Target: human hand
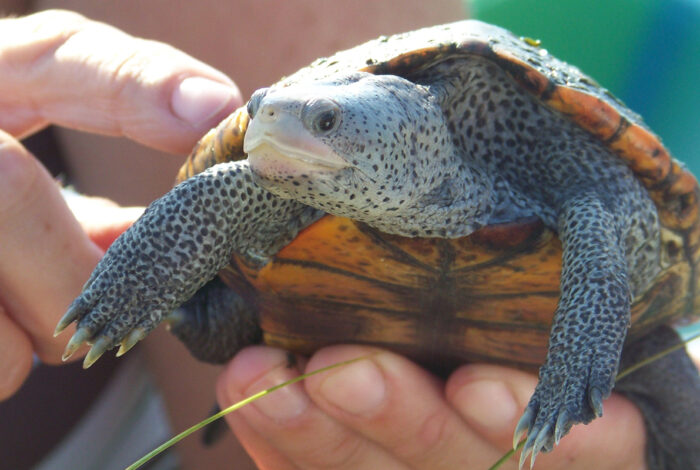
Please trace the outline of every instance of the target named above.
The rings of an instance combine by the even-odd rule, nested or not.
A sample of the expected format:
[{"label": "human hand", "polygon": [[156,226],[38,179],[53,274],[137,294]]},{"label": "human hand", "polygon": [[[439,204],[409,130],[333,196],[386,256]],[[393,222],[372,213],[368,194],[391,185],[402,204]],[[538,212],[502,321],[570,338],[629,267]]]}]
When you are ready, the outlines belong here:
[{"label": "human hand", "polygon": [[164,44],[132,37],[111,27],[66,11],[45,11],[28,17],[0,19],[0,202],[0,399],[6,398],[17,389],[29,372],[34,354],[46,363],[58,363],[69,335],[53,338],[55,324],[84,283],[108,244],[138,216],[139,210],[122,210],[104,200],[73,200],[80,222],[71,213],[56,184],[44,169],[17,140],[51,123],[95,133],[127,137],[148,146],[173,153],[186,153],[203,133],[241,104],[240,94],[234,84],[223,74]]},{"label": "human hand", "polygon": [[[536,377],[516,370],[490,365],[471,365],[460,368],[444,383],[406,359],[386,351],[379,351],[367,359],[310,377],[303,382],[286,387],[228,416],[227,421],[260,469],[312,468],[453,469],[487,469],[512,447],[513,430],[535,387]],[[538,455],[535,469],[645,469],[645,432],[641,414],[630,402],[614,393],[605,403],[605,415],[586,426],[576,426],[551,453]],[[289,368],[286,352],[261,346],[245,349],[234,358],[220,378],[218,388],[219,403],[223,408],[252,394],[298,375],[297,367]],[[357,346],[336,346],[321,350],[308,361],[296,364],[301,371],[311,371],[342,361],[371,354],[375,349]],[[517,455],[499,468],[509,470],[517,468]]]}]

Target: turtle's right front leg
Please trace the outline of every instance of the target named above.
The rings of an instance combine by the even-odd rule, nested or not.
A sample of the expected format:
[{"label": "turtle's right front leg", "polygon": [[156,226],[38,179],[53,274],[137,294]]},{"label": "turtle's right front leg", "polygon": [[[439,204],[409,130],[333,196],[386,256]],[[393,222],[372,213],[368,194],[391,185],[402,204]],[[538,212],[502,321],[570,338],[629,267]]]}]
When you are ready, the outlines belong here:
[{"label": "turtle's right front leg", "polygon": [[631,290],[627,274],[628,268],[617,217],[595,192],[579,195],[564,203],[560,216],[558,233],[564,248],[561,281],[561,295],[552,326],[547,357],[539,373],[539,382],[524,414],[517,426],[514,445],[526,430],[528,437],[521,454],[520,467],[531,451],[531,464],[540,450],[550,450],[575,423],[586,423],[602,414],[602,402],[612,390],[630,317]]},{"label": "turtle's right front leg", "polygon": [[318,217],[318,211],[295,201],[279,199],[256,184],[246,161],[219,164],[186,180],[149,206],[142,216],[112,244],[79,295],[56,327],[57,334],[75,321],[78,328],[66,347],[64,358],[70,357],[85,341],[93,345],[83,363],[87,368],[106,351],[120,344],[120,355],[144,337],[166,316],[188,299],[226,264],[233,252],[258,256],[270,255],[294,237],[298,231]]}]

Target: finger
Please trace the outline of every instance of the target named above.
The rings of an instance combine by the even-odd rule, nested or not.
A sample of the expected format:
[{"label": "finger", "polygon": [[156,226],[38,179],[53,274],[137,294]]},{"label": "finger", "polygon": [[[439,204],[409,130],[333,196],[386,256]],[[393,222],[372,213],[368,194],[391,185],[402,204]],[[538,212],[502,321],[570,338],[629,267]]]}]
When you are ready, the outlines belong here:
[{"label": "finger", "polygon": [[[300,382],[280,389],[227,417],[232,427],[248,452],[261,468],[319,468],[352,469],[376,468],[387,469],[406,469],[404,465],[394,459],[384,451],[333,420],[317,409],[309,399]],[[244,350],[235,357],[219,381],[218,394],[222,408],[246,397],[296,376],[300,373],[294,368],[289,367],[287,353],[276,349],[263,347],[252,347]]]},{"label": "finger", "polygon": [[[276,470],[299,469],[285,455],[270,444],[265,436],[257,432],[252,426],[248,424],[245,418],[238,413],[234,413],[226,417],[226,421],[234,433],[236,438],[246,451],[250,458],[254,461],[256,468],[261,470],[272,469]],[[222,399],[220,398],[218,402],[232,404],[227,398]]]},{"label": "finger", "polygon": [[[313,401],[331,416],[384,448],[412,468],[423,469],[485,468],[499,457],[499,453],[468,428],[461,419],[444,400],[442,383],[422,369],[401,356],[386,352],[379,352],[368,359],[307,379],[306,387]],[[354,346],[339,346],[322,350],[311,358],[309,368],[314,369],[366,354],[373,349]]]},{"label": "finger", "polygon": [[125,136],[147,145],[169,152],[186,153],[202,134],[242,103],[240,93],[231,80],[216,70],[165,44],[133,37],[105,24],[89,20],[73,12],[49,10],[23,18],[0,20],[0,87],[3,91],[0,101],[0,127],[17,136],[24,135],[50,122],[65,126],[103,134]]},{"label": "finger", "polygon": [[116,238],[133,224],[144,211],[144,207],[122,207],[105,198],[85,196],[69,189],[63,188],[61,192],[69,208],[88,236],[97,246],[104,251],[109,247]]},{"label": "finger", "polygon": [[32,350],[31,341],[24,332],[5,314],[4,310],[0,305],[0,401],[6,399],[16,391],[24,381],[28,375],[31,369],[32,359]]},{"label": "finger", "polygon": [[20,144],[7,134],[0,132],[0,222],[0,301],[13,321],[22,328],[31,339],[35,351],[42,360],[52,363],[58,362],[67,337],[53,338],[53,330],[57,321],[77,294],[102,254],[99,248],[90,241],[68,209],[56,184],[44,169]]},{"label": "finger", "polygon": [[[446,398],[470,426],[494,446],[502,450],[503,454],[512,448],[512,436],[517,422],[535,388],[537,378],[533,375],[504,367],[488,365],[467,365],[454,372],[446,384]],[[604,404],[604,416],[587,425],[574,426],[569,434],[562,439],[552,452],[538,455],[536,467],[541,470],[563,469],[580,470],[593,468],[600,469],[631,469],[644,468],[644,424],[640,413],[628,400],[614,394]],[[517,469],[518,453],[502,469]]]}]

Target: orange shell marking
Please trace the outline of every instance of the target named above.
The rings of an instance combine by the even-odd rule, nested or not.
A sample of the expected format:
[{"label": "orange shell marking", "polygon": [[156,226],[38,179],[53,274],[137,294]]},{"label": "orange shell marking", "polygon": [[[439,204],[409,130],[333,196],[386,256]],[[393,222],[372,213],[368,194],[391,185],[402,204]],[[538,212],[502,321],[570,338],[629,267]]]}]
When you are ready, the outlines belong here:
[{"label": "orange shell marking", "polygon": [[[260,270],[247,267],[237,258],[234,263],[250,283],[246,292],[259,307],[265,343],[308,354],[323,345],[354,342],[381,345],[411,356],[426,365],[448,367],[464,361],[492,361],[534,369],[544,358],[551,323],[558,299],[561,262],[561,246],[557,237],[536,220],[487,227],[461,239],[415,239],[386,235],[345,218],[326,216],[300,233],[296,240],[278,253],[271,262]],[[645,332],[663,319],[682,317],[687,307],[686,287],[689,265],[679,258],[660,274],[651,289],[634,303],[632,337]],[[221,273],[228,282],[238,286],[242,281],[239,272],[228,270]]]}]

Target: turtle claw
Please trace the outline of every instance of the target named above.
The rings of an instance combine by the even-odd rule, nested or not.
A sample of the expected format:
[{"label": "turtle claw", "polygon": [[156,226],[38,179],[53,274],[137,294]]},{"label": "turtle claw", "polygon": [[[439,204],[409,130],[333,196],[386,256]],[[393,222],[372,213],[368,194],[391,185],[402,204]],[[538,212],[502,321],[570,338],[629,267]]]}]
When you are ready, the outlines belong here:
[{"label": "turtle claw", "polygon": [[519,462],[519,469],[521,470],[529,455],[530,457],[530,469],[533,468],[536,457],[542,449],[546,449],[546,446],[551,437],[551,425],[545,424],[539,431],[535,428],[530,429],[527,439],[522,450]]},{"label": "turtle claw", "polygon": [[62,360],[66,361],[89,339],[91,335],[90,331],[86,328],[79,328],[73,335],[66,346],[64,352],[62,356]]},{"label": "turtle claw", "polygon": [[559,414],[556,422],[554,436],[555,445],[558,445],[561,439],[567,432],[570,427],[570,421],[569,413],[565,410]]},{"label": "turtle claw", "polygon": [[80,316],[84,309],[80,297],[71,304],[66,312],[63,316],[58,322],[54,332],[54,337],[58,336],[62,332],[74,321]]},{"label": "turtle claw", "polygon": [[106,337],[100,337],[92,346],[85,357],[83,364],[83,368],[86,369],[95,363],[107,350],[111,348],[112,344],[112,340]]},{"label": "turtle claw", "polygon": [[536,456],[545,447],[547,443],[551,438],[551,426],[547,423],[537,434],[532,447],[532,451],[530,463],[530,468],[533,468]]},{"label": "turtle claw", "polygon": [[147,330],[142,327],[138,327],[131,331],[122,341],[119,349],[116,354],[116,357],[119,357],[123,355],[127,352],[140,341],[145,338],[147,334]]},{"label": "turtle claw", "polygon": [[524,464],[532,449],[531,447],[528,447],[527,443],[526,443],[522,450],[519,461],[518,468],[519,470],[523,470]]},{"label": "turtle claw", "polygon": [[535,414],[529,406],[525,411],[520,419],[517,424],[514,432],[513,441],[513,449],[517,448],[522,438],[528,431],[535,416]]},{"label": "turtle claw", "polygon": [[595,387],[591,387],[589,394],[589,403],[596,417],[601,417],[603,413],[603,400],[602,393],[599,388]]},{"label": "turtle claw", "polygon": [[560,409],[556,421],[550,420],[544,420],[533,410],[537,408],[529,405],[517,424],[514,436],[514,450],[518,445],[523,435],[527,432],[527,438],[522,447],[519,463],[519,469],[522,469],[529,455],[530,459],[530,468],[533,468],[536,457],[542,451],[547,452],[551,450],[569,430],[574,422],[571,418],[570,412],[564,408]]}]

